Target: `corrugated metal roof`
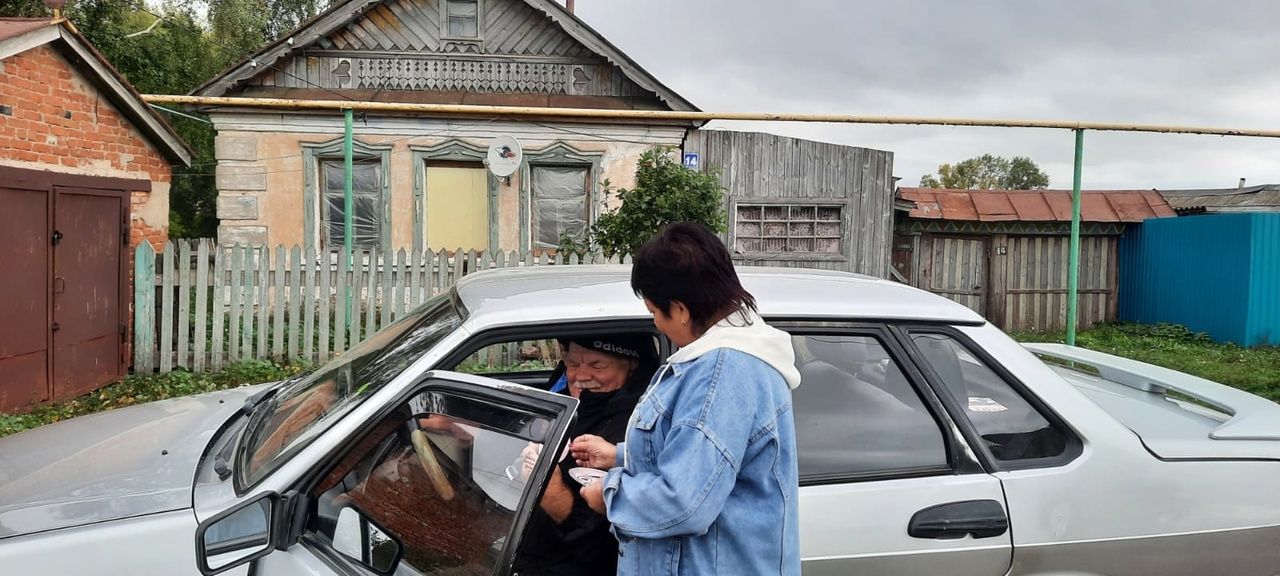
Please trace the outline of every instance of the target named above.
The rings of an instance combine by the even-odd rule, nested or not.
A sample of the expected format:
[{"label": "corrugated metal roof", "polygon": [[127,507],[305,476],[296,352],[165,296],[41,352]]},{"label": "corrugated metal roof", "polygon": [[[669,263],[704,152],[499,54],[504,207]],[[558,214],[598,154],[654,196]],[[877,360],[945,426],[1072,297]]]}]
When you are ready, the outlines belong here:
[{"label": "corrugated metal roof", "polygon": [[[1071,221],[1071,192],[1063,190],[963,190],[920,188],[898,188],[898,198],[915,204],[908,214],[914,218],[971,221]],[[1081,207],[1082,220],[1089,222],[1140,222],[1149,218],[1175,216],[1174,209],[1158,194],[1149,190],[1082,190]]]},{"label": "corrugated metal roof", "polygon": [[48,18],[0,18],[0,41],[7,40],[27,33],[40,28],[53,25],[53,22]]},{"label": "corrugated metal roof", "polygon": [[1166,190],[1158,191],[1167,201],[1172,206],[1179,212],[1221,212],[1280,211],[1280,185],[1260,185],[1251,187],[1214,189]]}]

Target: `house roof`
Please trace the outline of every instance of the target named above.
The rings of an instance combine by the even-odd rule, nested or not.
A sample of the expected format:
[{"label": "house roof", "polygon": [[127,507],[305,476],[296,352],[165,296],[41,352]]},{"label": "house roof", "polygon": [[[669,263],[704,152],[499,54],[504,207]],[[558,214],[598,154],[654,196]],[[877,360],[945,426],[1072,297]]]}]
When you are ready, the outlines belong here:
[{"label": "house roof", "polygon": [[1280,211],[1280,184],[1267,184],[1247,187],[1210,189],[1157,190],[1173,208],[1180,213],[1188,214],[1210,212]]},{"label": "house roof", "polygon": [[133,125],[166,156],[173,160],[189,166],[192,162],[193,152],[170,125],[150,108],[127,80],[65,19],[58,20],[25,18],[0,18],[0,59],[4,59],[44,45],[52,44],[60,51],[70,64],[98,87]]},{"label": "house roof", "polygon": [[[1065,190],[964,190],[921,188],[898,188],[898,197],[914,204],[908,215],[913,218],[967,221],[1054,221],[1069,222],[1072,218],[1072,192]],[[1150,190],[1090,190],[1081,192],[1081,220],[1088,222],[1140,222],[1149,218],[1174,216],[1175,212],[1158,193]]]},{"label": "house roof", "polygon": [[[209,96],[224,96],[234,88],[261,73],[264,68],[270,68],[298,51],[339,30],[349,22],[385,0],[347,0],[337,2],[327,10],[304,22],[300,26],[192,91],[192,95]],[[522,1],[543,13],[574,39],[622,70],[626,77],[644,89],[654,93],[670,108],[677,111],[698,111],[697,107],[666,86],[587,24],[554,0],[514,0]]]}]

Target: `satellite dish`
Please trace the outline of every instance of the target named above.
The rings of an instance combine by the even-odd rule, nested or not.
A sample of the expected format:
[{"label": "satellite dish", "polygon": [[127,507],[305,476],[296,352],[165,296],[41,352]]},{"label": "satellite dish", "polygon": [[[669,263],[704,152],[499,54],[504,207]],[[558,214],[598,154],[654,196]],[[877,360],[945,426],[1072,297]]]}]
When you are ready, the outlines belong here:
[{"label": "satellite dish", "polygon": [[487,157],[487,167],[493,175],[502,178],[509,177],[517,171],[523,162],[523,150],[521,144],[516,138],[509,136],[498,136],[489,147]]}]

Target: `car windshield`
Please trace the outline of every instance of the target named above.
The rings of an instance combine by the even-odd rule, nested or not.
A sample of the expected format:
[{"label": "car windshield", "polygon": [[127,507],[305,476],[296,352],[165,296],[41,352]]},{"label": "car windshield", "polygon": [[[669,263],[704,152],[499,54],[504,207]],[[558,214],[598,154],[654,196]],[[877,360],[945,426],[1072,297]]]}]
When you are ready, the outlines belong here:
[{"label": "car windshield", "polygon": [[241,486],[253,485],[306,445],[331,423],[392,380],[460,324],[463,318],[446,293],[429,301],[413,313],[377,332],[361,343],[300,380],[285,386],[255,409],[239,453],[238,475]]}]

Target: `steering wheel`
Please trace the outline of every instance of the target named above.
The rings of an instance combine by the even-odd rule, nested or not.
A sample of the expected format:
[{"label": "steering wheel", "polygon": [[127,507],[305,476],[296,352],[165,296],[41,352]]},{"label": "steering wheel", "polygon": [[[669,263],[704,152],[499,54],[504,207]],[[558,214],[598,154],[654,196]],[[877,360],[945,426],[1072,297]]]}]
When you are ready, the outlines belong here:
[{"label": "steering wheel", "polygon": [[419,462],[438,494],[445,500],[452,500],[454,496],[454,490],[432,450],[429,439],[424,431],[420,429],[414,429],[410,435],[411,442]]}]

